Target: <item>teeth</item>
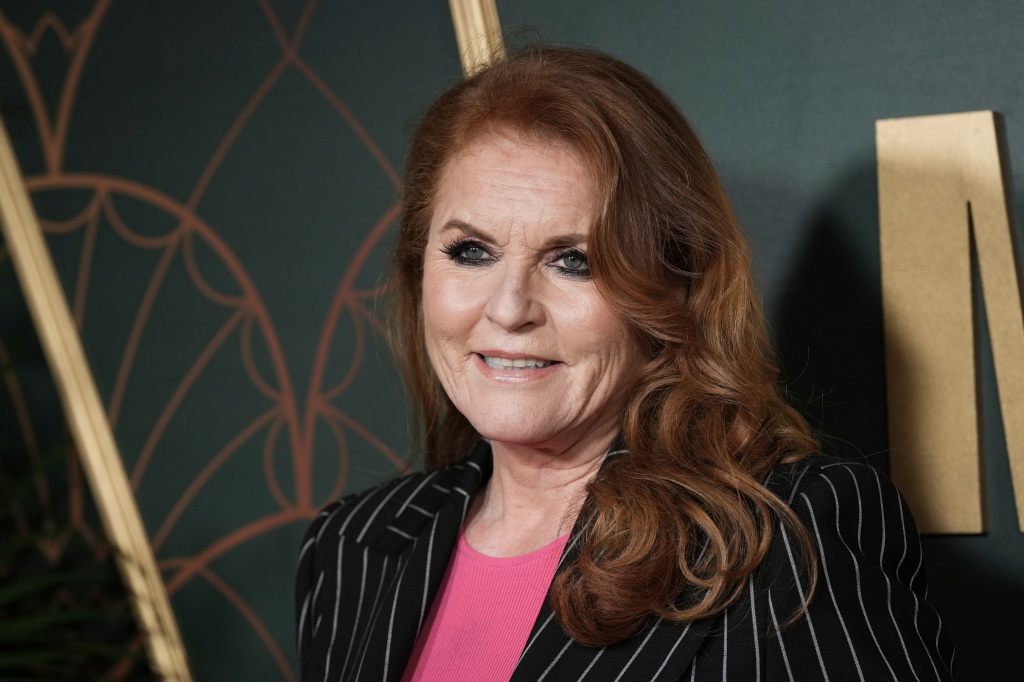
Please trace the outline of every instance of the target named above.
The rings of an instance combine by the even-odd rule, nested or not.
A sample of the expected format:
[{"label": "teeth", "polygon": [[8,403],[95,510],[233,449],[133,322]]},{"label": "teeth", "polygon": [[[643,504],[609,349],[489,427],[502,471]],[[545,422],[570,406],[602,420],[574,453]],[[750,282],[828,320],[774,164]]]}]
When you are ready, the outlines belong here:
[{"label": "teeth", "polygon": [[554,363],[553,361],[528,358],[509,359],[495,356],[484,356],[484,360],[489,367],[500,370],[517,369],[538,369],[547,367]]}]

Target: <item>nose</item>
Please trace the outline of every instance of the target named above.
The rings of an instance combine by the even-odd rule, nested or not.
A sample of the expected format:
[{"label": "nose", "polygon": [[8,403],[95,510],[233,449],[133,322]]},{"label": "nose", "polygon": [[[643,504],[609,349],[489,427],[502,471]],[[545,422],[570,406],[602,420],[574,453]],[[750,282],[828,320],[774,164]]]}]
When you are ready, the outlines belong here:
[{"label": "nose", "polygon": [[495,269],[493,282],[484,311],[487,318],[506,331],[519,331],[542,324],[544,317],[544,309],[539,297],[539,289],[543,284],[528,265],[518,265],[507,261],[500,267]]}]

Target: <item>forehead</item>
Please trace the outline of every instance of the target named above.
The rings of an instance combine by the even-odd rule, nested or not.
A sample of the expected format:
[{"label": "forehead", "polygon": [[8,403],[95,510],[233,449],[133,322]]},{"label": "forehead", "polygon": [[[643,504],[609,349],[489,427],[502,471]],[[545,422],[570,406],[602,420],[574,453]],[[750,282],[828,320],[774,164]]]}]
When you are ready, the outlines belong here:
[{"label": "forehead", "polygon": [[595,184],[588,166],[577,152],[565,143],[521,135],[492,133],[476,139],[449,160],[440,178],[435,203],[432,224],[437,225],[453,218],[470,222],[479,221],[540,220],[556,222],[570,220],[576,227],[589,226],[594,207]]}]

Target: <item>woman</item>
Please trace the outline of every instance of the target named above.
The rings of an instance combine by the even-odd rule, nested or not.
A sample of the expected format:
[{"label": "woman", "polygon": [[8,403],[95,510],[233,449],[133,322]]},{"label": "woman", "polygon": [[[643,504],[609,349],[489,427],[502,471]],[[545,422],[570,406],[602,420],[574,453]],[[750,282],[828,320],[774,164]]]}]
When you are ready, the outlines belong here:
[{"label": "woman", "polygon": [[390,281],[396,298],[396,347],[421,417],[428,469],[332,504],[312,523],[301,552],[297,586],[299,652],[303,680],[810,680],[951,679],[952,648],[937,616],[924,601],[925,583],[917,531],[895,488],[868,467],[822,458],[805,423],[782,399],[741,233],[711,163],[679,111],[644,75],[609,56],[578,50],[532,47],[450,88],[428,111],[413,140],[406,173],[404,211]]}]

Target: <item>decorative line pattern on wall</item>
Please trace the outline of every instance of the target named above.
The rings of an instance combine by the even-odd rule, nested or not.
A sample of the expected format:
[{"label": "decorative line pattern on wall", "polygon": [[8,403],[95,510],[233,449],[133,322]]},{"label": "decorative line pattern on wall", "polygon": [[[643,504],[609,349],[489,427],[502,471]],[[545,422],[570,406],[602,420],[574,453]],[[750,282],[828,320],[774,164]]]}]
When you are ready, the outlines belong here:
[{"label": "decorative line pattern on wall", "polygon": [[[199,679],[216,668],[220,640],[210,641],[208,628],[243,625],[261,646],[278,679],[294,680],[289,589],[294,543],[306,519],[349,486],[360,487],[392,471],[404,471],[404,407],[395,404],[389,416],[377,408],[399,389],[386,361],[379,360],[383,323],[376,304],[381,293],[378,274],[389,231],[397,216],[400,179],[392,161],[339,88],[337,75],[311,60],[306,51],[311,31],[319,42],[336,27],[337,8],[325,30],[327,7],[310,0],[294,11],[285,3],[256,0],[249,15],[235,7],[233,18],[260,26],[278,53],[273,59],[255,59],[239,80],[254,83],[206,154],[186,191],[101,164],[92,169],[82,149],[82,92],[107,76],[95,66],[94,54],[131,22],[113,15],[142,10],[110,0],[97,0],[85,11],[38,9],[33,17],[17,16],[0,2],[0,35],[33,131],[14,142],[101,392]],[[295,299],[294,306],[320,310],[318,329],[299,331],[283,322],[267,295],[306,273],[283,268],[270,282],[254,269],[251,245],[270,233],[248,233],[223,218],[226,176],[235,188],[246,186],[236,161],[255,145],[252,128],[263,130],[263,117],[281,112],[280,92],[301,87],[308,109],[330,112],[339,127],[325,132],[352,141],[346,162],[373,185],[359,216],[374,215],[366,222],[344,226],[345,249],[330,260],[310,253],[309,269],[331,264],[332,289],[317,292],[323,305]],[[6,383],[26,443],[34,442],[37,426],[16,375]],[[89,526],[82,512],[83,479],[74,471],[68,493],[78,524]],[[293,206],[294,223],[280,228],[300,233],[318,207]],[[58,74],[53,67],[60,52],[66,61]],[[201,121],[188,121],[173,130],[186,131]],[[310,182],[333,183],[312,171]],[[173,59],[193,48],[184,41]],[[175,11],[207,9],[194,3]],[[334,246],[326,233],[324,254]]]}]

